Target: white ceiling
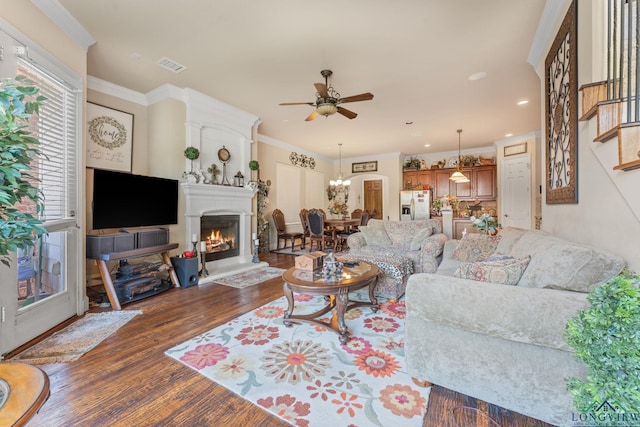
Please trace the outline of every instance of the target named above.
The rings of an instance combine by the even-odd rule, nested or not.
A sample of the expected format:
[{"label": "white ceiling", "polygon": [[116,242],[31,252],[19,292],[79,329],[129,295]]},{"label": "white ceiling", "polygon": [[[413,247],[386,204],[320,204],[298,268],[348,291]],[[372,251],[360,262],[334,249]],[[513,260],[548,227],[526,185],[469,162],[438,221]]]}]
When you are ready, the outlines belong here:
[{"label": "white ceiling", "polygon": [[[338,143],[342,143],[342,157],[348,157],[396,152],[419,154],[457,149],[457,129],[462,128],[462,149],[489,145],[509,134],[518,135],[540,130],[540,80],[527,60],[545,0],[329,0],[312,2],[296,0],[58,0],[97,41],[88,52],[88,74],[144,94],[166,83],[191,88],[256,115],[262,120],[258,133],[329,158],[338,158]],[[322,82],[321,69],[331,69],[334,73],[329,82],[343,97],[371,91],[374,100],[342,105],[359,114],[353,121],[338,114],[308,122],[303,121],[314,109],[310,106],[278,106],[280,102],[314,102],[316,93],[313,83]],[[177,75],[155,64],[162,57],[167,57],[187,67]],[[485,79],[470,81],[467,77],[477,72],[487,72]],[[526,106],[515,105],[522,100],[530,101]]]}]

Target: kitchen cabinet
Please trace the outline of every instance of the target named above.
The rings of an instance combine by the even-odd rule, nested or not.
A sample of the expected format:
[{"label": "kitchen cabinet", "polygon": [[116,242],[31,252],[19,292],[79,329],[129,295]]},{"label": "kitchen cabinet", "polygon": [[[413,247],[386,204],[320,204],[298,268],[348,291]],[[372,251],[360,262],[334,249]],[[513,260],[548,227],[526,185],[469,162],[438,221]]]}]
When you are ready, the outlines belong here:
[{"label": "kitchen cabinet", "polygon": [[481,166],[473,169],[473,181],[475,185],[475,197],[480,200],[494,200],[497,198],[496,171],[496,166]]},{"label": "kitchen cabinet", "polygon": [[417,171],[407,171],[403,173],[403,190],[410,190],[415,189],[420,186],[422,190],[424,186],[432,187],[432,175],[430,170],[419,170]]},{"label": "kitchen cabinet", "polygon": [[463,168],[463,172],[471,181],[467,183],[456,183],[448,179],[455,170],[454,168],[438,169],[404,172],[403,177],[405,189],[412,189],[419,185],[429,185],[432,191],[433,198],[440,198],[447,195],[454,195],[460,200],[496,200],[497,196],[496,177],[496,165],[489,165],[485,166],[480,166]]},{"label": "kitchen cabinet", "polygon": [[453,170],[449,169],[441,169],[437,170],[433,170],[432,174],[434,185],[433,193],[433,197],[437,199],[441,198],[447,195],[451,195],[452,193],[450,186],[451,181],[449,178]]}]

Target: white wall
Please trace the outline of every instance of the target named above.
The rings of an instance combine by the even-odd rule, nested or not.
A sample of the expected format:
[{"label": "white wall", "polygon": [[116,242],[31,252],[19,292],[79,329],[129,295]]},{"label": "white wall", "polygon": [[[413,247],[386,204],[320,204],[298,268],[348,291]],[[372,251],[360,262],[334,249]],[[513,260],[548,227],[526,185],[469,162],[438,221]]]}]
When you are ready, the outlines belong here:
[{"label": "white wall", "polygon": [[[595,118],[587,122],[580,122],[578,130],[578,204],[547,205],[544,201],[546,194],[542,194],[542,229],[564,238],[600,248],[623,256],[629,268],[640,272],[640,221],[634,210],[640,203],[640,192],[636,189],[640,180],[640,170],[625,172],[613,172],[612,167],[617,164],[615,151],[618,143],[613,139],[604,144],[592,142],[596,135],[596,128]],[[592,46],[601,46],[602,28],[597,24],[603,21],[600,17],[605,2],[579,2],[578,13],[578,87],[584,84],[602,80],[601,71],[604,54],[599,47],[597,51]],[[546,55],[570,3],[570,0],[564,0],[564,7],[551,31],[548,44],[536,68],[537,73],[541,78],[541,97],[545,100],[544,63]],[[543,137],[543,156],[539,166],[542,177],[546,177],[544,158],[546,154],[545,140]],[[545,129],[545,114],[543,101],[541,115],[541,129]],[[628,191],[633,187],[637,191]],[[577,97],[580,105],[581,96]]]}]

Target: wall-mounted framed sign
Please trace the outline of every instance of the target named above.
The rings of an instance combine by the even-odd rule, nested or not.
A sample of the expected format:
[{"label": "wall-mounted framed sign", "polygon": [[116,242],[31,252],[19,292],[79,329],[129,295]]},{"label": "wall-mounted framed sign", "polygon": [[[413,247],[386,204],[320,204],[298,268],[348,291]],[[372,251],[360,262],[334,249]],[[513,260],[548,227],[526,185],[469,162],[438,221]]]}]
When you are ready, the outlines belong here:
[{"label": "wall-mounted framed sign", "polygon": [[88,128],[86,156],[87,167],[127,172],[131,172],[132,166],[133,114],[128,113],[92,103],[87,103]]},{"label": "wall-mounted framed sign", "polygon": [[504,156],[510,156],[519,154],[523,154],[527,152],[527,142],[523,142],[521,143],[520,143],[504,147]]},{"label": "wall-mounted framed sign", "polygon": [[376,172],[378,169],[378,162],[376,161],[369,161],[367,162],[360,162],[352,163],[352,173],[369,172]]}]

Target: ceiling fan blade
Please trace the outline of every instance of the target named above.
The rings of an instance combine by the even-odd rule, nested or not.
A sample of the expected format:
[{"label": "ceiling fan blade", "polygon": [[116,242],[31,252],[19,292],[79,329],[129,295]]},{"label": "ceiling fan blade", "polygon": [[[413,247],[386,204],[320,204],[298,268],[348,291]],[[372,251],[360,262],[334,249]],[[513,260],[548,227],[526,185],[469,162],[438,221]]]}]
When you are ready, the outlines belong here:
[{"label": "ceiling fan blade", "polygon": [[306,121],[311,121],[315,119],[319,114],[317,111],[315,111],[309,115],[305,120]]},{"label": "ceiling fan blade", "polygon": [[312,106],[316,104],[313,103],[311,102],[291,102],[287,103],[281,103],[278,105],[282,106],[299,105],[308,105]]},{"label": "ceiling fan blade", "polygon": [[350,119],[353,119],[357,117],[357,113],[353,112],[342,107],[338,106],[337,108],[337,112]]},{"label": "ceiling fan blade", "polygon": [[326,98],[329,97],[326,85],[323,83],[315,83],[315,88],[322,98]]},{"label": "ceiling fan blade", "polygon": [[354,102],[363,101],[367,101],[373,99],[374,95],[368,92],[357,95],[341,98],[339,102],[341,103]]}]

